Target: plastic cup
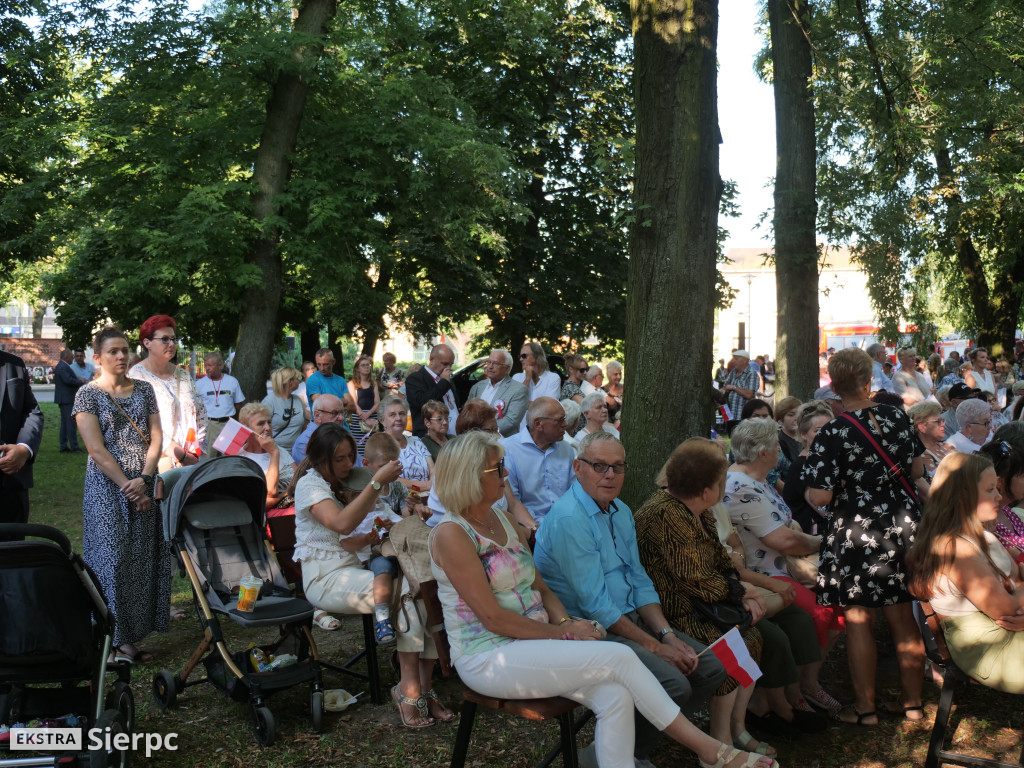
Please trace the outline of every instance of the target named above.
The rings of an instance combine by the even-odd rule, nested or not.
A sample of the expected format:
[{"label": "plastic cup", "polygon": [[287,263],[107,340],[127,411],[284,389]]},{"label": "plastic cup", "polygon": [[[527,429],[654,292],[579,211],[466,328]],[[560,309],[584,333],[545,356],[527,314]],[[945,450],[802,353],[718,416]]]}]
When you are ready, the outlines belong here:
[{"label": "plastic cup", "polygon": [[247,576],[242,579],[240,583],[238,598],[237,610],[245,612],[250,612],[254,611],[259,592],[263,584],[262,580],[253,576]]}]

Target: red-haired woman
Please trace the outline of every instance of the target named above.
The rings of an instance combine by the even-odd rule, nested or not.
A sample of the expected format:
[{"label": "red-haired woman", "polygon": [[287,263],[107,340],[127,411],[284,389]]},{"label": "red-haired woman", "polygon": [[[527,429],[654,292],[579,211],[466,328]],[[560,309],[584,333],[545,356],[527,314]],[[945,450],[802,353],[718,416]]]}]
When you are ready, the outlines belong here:
[{"label": "red-haired woman", "polygon": [[194,464],[198,459],[185,449],[189,431],[194,429],[195,439],[200,447],[205,450],[207,416],[204,404],[190,375],[175,364],[177,349],[176,322],[171,316],[156,315],[147,319],[140,328],[140,340],[147,353],[143,360],[130,369],[128,377],[147,382],[153,387],[159,408],[162,434],[162,448],[159,466],[161,472],[179,466]]}]

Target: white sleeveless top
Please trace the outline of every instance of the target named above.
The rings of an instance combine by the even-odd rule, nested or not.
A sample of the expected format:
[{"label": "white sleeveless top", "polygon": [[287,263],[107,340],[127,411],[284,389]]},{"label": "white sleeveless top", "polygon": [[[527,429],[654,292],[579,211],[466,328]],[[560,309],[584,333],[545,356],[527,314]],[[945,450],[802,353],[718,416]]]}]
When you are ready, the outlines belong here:
[{"label": "white sleeveless top", "polygon": [[[936,579],[930,603],[935,611],[944,616],[951,617],[964,616],[980,612],[978,608],[965,596],[955,584],[944,575],[940,575]],[[1009,554],[998,540],[992,533],[985,530],[984,534],[992,560],[1004,576],[1009,577],[1014,568],[1014,564]],[[965,537],[960,537],[976,546],[975,542]]]}]

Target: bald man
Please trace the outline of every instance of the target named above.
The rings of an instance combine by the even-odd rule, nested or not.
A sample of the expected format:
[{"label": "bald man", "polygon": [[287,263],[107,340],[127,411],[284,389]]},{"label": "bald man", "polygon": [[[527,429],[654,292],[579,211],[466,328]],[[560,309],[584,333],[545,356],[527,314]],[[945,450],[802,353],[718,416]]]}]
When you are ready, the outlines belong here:
[{"label": "bald man", "polygon": [[413,435],[421,437],[427,434],[421,413],[422,406],[427,402],[433,400],[444,402],[449,407],[449,423],[448,432],[453,435],[458,414],[458,404],[457,396],[451,382],[452,366],[455,360],[455,353],[448,344],[439,344],[431,349],[428,364],[419,370],[406,377],[406,394],[412,419]]}]

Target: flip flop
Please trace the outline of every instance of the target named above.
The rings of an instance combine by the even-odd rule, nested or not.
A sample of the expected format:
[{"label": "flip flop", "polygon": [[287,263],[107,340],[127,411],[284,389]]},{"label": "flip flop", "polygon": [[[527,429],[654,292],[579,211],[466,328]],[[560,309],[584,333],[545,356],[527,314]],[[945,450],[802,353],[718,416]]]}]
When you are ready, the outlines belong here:
[{"label": "flip flop", "polygon": [[[911,706],[904,706],[897,702],[886,702],[881,706],[881,710],[884,714],[897,717],[902,717],[909,722],[914,723],[922,722],[925,718],[925,713],[922,705]],[[916,719],[909,717],[910,713],[920,713],[921,717]]]},{"label": "flip flop", "polygon": [[[873,728],[878,725],[876,711],[870,711],[862,713],[858,711],[855,705],[851,704],[833,713],[834,720],[844,723]],[[863,721],[874,716],[876,719],[876,723],[868,723]]]}]

